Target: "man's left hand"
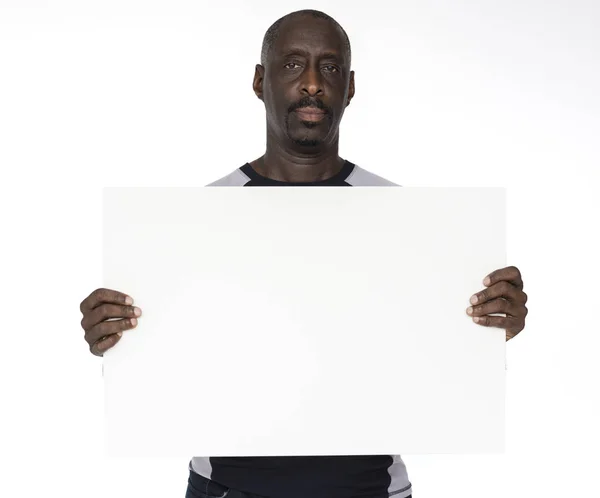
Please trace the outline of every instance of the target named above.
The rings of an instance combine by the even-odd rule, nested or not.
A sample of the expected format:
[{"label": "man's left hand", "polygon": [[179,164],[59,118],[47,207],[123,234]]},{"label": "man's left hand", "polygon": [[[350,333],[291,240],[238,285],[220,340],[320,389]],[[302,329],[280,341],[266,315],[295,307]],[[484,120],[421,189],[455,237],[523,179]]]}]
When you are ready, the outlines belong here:
[{"label": "man's left hand", "polygon": [[[513,338],[524,329],[528,309],[525,305],[528,298],[523,289],[523,282],[520,271],[514,265],[493,272],[484,279],[483,283],[487,288],[473,295],[470,300],[472,306],[467,309],[467,314],[473,317],[474,322],[480,325],[505,329],[507,341]],[[488,316],[496,313],[504,314],[506,316]]]}]

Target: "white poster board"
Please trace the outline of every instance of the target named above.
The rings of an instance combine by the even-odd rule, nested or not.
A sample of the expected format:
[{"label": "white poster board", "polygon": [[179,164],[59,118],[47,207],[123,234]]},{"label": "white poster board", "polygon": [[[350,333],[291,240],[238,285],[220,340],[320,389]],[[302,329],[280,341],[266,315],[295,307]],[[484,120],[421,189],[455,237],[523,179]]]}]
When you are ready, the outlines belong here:
[{"label": "white poster board", "polygon": [[120,342],[104,355],[107,451],[111,456],[228,456],[361,455],[427,453],[479,453],[504,452],[505,331],[476,325],[466,313],[470,297],[484,288],[482,281],[487,274],[506,265],[504,188],[263,187],[245,188],[104,188],[103,286],[131,295],[144,312],[136,329],[125,332]]}]

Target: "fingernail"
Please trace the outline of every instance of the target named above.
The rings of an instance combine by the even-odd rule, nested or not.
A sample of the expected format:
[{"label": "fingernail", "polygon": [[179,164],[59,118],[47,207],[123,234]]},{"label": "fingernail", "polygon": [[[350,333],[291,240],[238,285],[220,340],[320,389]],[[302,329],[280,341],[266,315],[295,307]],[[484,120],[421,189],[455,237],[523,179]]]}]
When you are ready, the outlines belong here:
[{"label": "fingernail", "polygon": [[127,305],[132,305],[133,303],[133,299],[131,297],[127,296],[125,301]]},{"label": "fingernail", "polygon": [[134,310],[135,317],[136,316],[141,316],[141,309],[139,307],[135,307]]},{"label": "fingernail", "polygon": [[131,325],[135,327],[136,326],[138,321],[137,320],[136,318],[132,318],[131,321]]},{"label": "fingernail", "polygon": [[491,283],[491,279],[488,277],[486,277],[483,282],[486,286],[490,284]]},{"label": "fingernail", "polygon": [[467,310],[467,312],[470,316],[473,312],[473,309],[474,308],[470,307]]},{"label": "fingernail", "polygon": [[118,332],[117,334],[120,338],[122,336],[123,332]]},{"label": "fingernail", "polygon": [[478,297],[475,295],[473,295],[470,300],[471,304],[476,304],[478,301]]},{"label": "fingernail", "polygon": [[480,320],[480,318],[478,317],[474,317],[473,319],[475,323],[478,323]]}]

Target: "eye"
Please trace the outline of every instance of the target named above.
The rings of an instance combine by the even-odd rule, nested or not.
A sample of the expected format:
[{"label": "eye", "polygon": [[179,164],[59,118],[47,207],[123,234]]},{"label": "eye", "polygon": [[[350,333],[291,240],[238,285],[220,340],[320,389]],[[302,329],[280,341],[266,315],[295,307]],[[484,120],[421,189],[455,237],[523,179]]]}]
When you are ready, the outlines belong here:
[{"label": "eye", "polygon": [[337,72],[338,70],[338,68],[336,66],[332,65],[328,65],[323,67],[328,68],[327,70],[331,72]]},{"label": "eye", "polygon": [[[293,62],[288,62],[290,63],[285,64],[284,68],[288,68],[289,67],[288,66],[292,65],[299,66],[297,63]],[[293,68],[289,68],[290,69],[295,69]]]}]

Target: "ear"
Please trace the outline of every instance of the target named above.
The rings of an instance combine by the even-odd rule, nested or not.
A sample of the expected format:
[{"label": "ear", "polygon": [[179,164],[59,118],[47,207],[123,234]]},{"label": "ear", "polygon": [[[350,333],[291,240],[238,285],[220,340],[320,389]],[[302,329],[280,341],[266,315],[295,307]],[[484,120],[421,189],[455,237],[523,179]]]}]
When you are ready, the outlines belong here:
[{"label": "ear", "polygon": [[353,97],[354,97],[355,91],[354,71],[350,71],[350,77],[348,95],[346,106],[347,107],[350,103]]},{"label": "ear", "polygon": [[255,73],[253,81],[253,89],[256,95],[260,100],[264,101],[263,94],[263,85],[265,68],[261,64],[257,64],[255,68]]}]

